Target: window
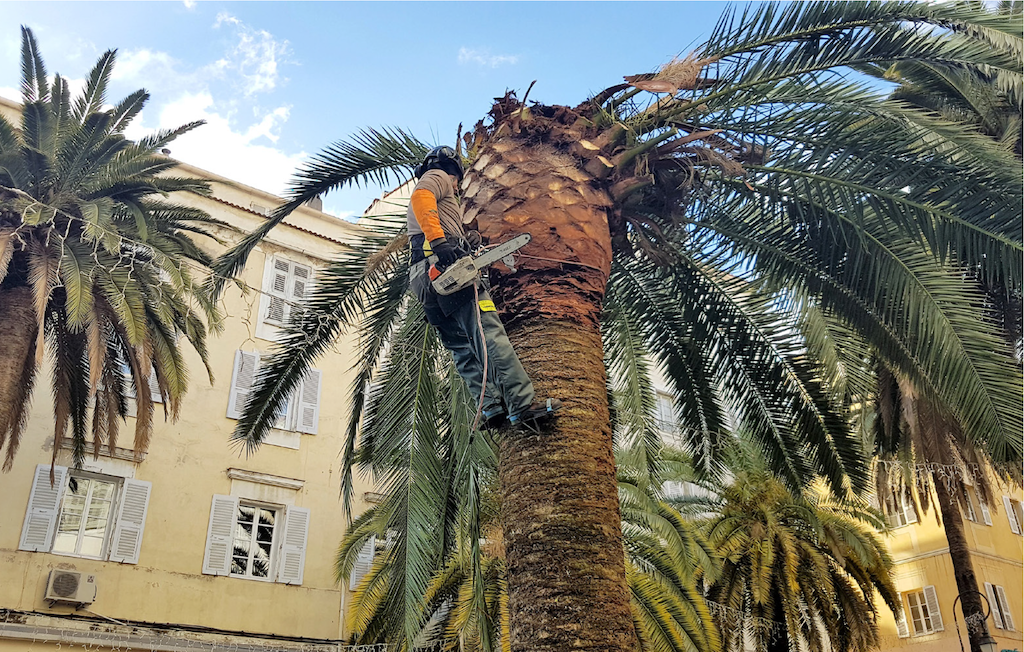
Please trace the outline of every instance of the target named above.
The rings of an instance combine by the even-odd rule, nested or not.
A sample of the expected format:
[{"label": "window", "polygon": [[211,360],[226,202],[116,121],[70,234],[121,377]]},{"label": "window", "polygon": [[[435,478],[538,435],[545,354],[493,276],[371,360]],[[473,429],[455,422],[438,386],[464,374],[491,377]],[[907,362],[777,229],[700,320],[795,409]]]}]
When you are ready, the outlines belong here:
[{"label": "window", "polygon": [[1003,502],[1010,528],[1013,533],[1018,534],[1022,534],[1022,524],[1024,524],[1024,513],[1022,513],[1022,507],[1020,502],[1007,496],[1003,496]]},{"label": "window", "polygon": [[114,504],[114,498],[120,483],[118,479],[88,476],[73,472],[69,477],[68,486],[65,490],[61,504],[52,552],[97,559],[102,559],[107,546]]},{"label": "window", "polygon": [[977,522],[977,516],[972,499],[972,493],[969,487],[963,485],[963,508],[962,512],[964,517],[968,520],[973,522]]},{"label": "window", "polygon": [[302,581],[310,510],[293,506],[273,505],[244,500],[234,496],[214,495],[212,504],[202,572],[211,575],[219,575],[301,585]]},{"label": "window", "polygon": [[1003,629],[1010,631],[1015,631],[1015,625],[1010,610],[1004,587],[985,582],[985,587],[991,614],[996,628]]},{"label": "window", "polygon": [[[310,369],[284,405],[275,423],[275,427],[281,430],[294,431],[316,435],[318,431],[321,370]],[[227,418],[239,419],[258,371],[260,360],[260,352],[247,352],[238,350],[236,354],[227,410]]]},{"label": "window", "polygon": [[[278,255],[268,256],[264,272],[257,336],[266,339],[275,339],[277,328],[287,323],[295,305],[301,303],[308,294],[313,278],[313,271],[311,267],[289,260]],[[269,325],[269,329],[264,326]]]},{"label": "window", "polygon": [[655,416],[657,427],[664,432],[674,432],[677,427],[677,419],[675,411],[673,398],[670,394],[663,392],[656,392],[656,405]]},{"label": "window", "polygon": [[54,480],[52,486],[50,481],[51,465],[41,463],[36,469],[20,543],[18,549],[129,563],[138,562],[151,487],[151,483],[127,478],[71,470],[56,465],[52,468]]},{"label": "window", "polygon": [[259,578],[269,578],[273,561],[274,539],[277,510],[265,507],[240,503],[237,510],[236,523],[230,573],[234,575]]},{"label": "window", "polygon": [[885,499],[884,510],[889,526],[895,528],[905,526],[909,524],[916,523],[918,520],[914,507],[913,502],[908,489],[902,490],[893,489]]},{"label": "window", "polygon": [[934,586],[926,586],[923,590],[906,593],[907,605],[914,636],[921,636],[944,630],[938,604],[937,596]]},{"label": "window", "polygon": [[908,594],[908,604],[915,635],[927,634],[932,632],[932,622],[923,592],[914,592]]}]

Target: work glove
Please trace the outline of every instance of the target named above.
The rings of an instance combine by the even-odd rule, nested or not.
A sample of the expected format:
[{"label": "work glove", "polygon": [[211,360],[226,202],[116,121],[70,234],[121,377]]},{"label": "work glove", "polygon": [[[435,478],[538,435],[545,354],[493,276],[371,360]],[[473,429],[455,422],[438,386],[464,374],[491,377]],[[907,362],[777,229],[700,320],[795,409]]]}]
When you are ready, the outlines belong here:
[{"label": "work glove", "polygon": [[437,262],[433,264],[437,270],[441,272],[445,271],[450,265],[457,261],[460,256],[460,250],[443,238],[439,238],[430,242],[430,247],[433,253],[437,258]]},{"label": "work glove", "polygon": [[465,239],[471,251],[474,251],[480,247],[482,243],[482,238],[480,233],[475,230],[470,230],[465,233]]}]

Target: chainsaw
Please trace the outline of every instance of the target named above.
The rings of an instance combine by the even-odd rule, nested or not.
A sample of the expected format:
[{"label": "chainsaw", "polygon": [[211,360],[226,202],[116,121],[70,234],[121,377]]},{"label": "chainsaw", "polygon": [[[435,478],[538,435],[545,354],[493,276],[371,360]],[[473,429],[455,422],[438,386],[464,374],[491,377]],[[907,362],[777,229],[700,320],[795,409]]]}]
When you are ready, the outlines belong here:
[{"label": "chainsaw", "polygon": [[530,242],[531,238],[530,234],[521,234],[501,244],[485,250],[477,256],[468,255],[458,259],[442,272],[435,267],[436,257],[432,255],[429,259],[431,263],[428,274],[434,289],[439,295],[450,295],[471,285],[475,280],[482,269],[500,260],[504,262],[513,272],[515,271],[513,254]]}]

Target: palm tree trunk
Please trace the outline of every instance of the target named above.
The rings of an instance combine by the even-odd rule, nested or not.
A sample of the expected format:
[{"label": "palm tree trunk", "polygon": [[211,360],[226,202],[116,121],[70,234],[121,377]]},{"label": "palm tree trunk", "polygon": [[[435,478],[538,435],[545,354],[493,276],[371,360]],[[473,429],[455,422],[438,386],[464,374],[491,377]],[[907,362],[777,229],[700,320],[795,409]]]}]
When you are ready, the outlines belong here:
[{"label": "palm tree trunk", "polygon": [[[957,500],[952,494],[942,478],[934,478],[934,485],[937,496],[937,500],[942,517],[962,610],[965,620],[976,614],[983,616],[986,612],[979,590],[965,534],[964,527]],[[967,627],[972,652],[981,652],[980,641],[988,636],[987,621],[978,616],[976,625]]]},{"label": "palm tree trunk", "polygon": [[501,448],[502,515],[508,574],[509,604],[513,650],[633,650],[634,642],[625,573],[621,528],[600,336],[596,329],[582,329],[575,323],[548,318],[518,324],[513,338],[525,367],[533,374],[540,396],[551,395],[566,398],[566,407],[553,425],[539,433],[513,433],[505,435]]},{"label": "palm tree trunk", "polygon": [[30,399],[35,371],[35,351],[37,331],[37,324],[31,288],[23,286],[0,289],[0,336],[0,452],[7,445],[4,469],[8,470],[17,450],[27,414],[27,404]]},{"label": "palm tree trunk", "polygon": [[626,575],[599,317],[611,263],[611,243],[606,210],[612,200],[565,150],[573,140],[563,114],[532,106],[528,125],[513,116],[482,139],[478,129],[479,157],[464,181],[467,219],[476,219],[482,234],[495,244],[527,231],[533,239],[520,260],[518,273],[499,272],[493,293],[512,341],[537,390],[537,398],[557,397],[565,404],[559,416],[539,433],[506,433],[501,444],[500,467],[503,536],[507,562],[511,649],[515,652],[590,650],[632,652],[636,646]]}]

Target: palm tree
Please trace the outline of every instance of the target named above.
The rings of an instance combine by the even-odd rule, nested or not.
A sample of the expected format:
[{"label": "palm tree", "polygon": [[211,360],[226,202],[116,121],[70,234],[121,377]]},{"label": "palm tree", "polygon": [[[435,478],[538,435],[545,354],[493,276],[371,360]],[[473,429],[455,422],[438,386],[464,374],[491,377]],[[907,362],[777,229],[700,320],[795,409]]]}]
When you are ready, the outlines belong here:
[{"label": "palm tree", "polygon": [[720,630],[725,634],[727,650],[744,650],[749,643],[759,652],[806,650],[865,651],[878,647],[877,612],[873,602],[876,592],[894,613],[901,607],[892,577],[893,563],[875,529],[883,526],[881,519],[863,507],[827,500],[821,492],[810,491],[797,497],[765,470],[754,468],[738,472],[726,486],[717,489],[717,497],[688,503],[712,514],[704,523],[704,532],[713,550],[724,559],[720,577],[707,587],[708,600],[725,606],[720,618]]},{"label": "palm tree", "polygon": [[[793,490],[822,475],[837,494],[865,488],[868,474],[859,439],[852,435],[801,341],[792,318],[806,305],[818,306],[873,343],[883,358],[953,410],[970,438],[1007,463],[1021,456],[1020,376],[1006,371],[1007,349],[973,307],[979,293],[963,280],[962,266],[974,267],[988,283],[1021,287],[1021,171],[1012,155],[959,125],[896,102],[840,73],[854,66],[901,61],[943,61],[965,68],[997,69],[1020,85],[1020,57],[988,47],[986,39],[1015,32],[1017,24],[959,4],[839,3],[762,4],[725,16],[699,51],[652,74],[634,76],[574,107],[525,103],[509,92],[465,138],[469,168],[462,189],[466,214],[492,243],[524,231],[534,237],[514,274],[501,270],[490,274],[511,338],[541,394],[563,398],[564,413],[541,434],[501,437],[499,473],[513,650],[629,649],[635,639],[622,545],[608,398],[622,383],[640,388],[649,382],[637,355],[613,355],[610,389],[604,354],[613,350],[647,354],[668,378],[696,468],[709,476],[718,472],[728,411]],[[358,328],[361,358],[345,452],[347,471],[359,462],[378,474],[406,538],[397,554],[404,569],[399,632],[410,642],[418,630],[424,591],[449,546],[456,504],[466,496],[468,471],[478,461],[467,432],[473,411],[454,399],[437,402],[440,346],[416,305],[406,303],[405,236],[383,224],[379,236],[362,240],[331,266],[259,376],[235,435],[253,448],[268,433],[278,406],[308,367],[344,328]],[[332,189],[372,180],[387,184],[417,163],[427,147],[399,129],[366,132],[328,147],[297,173],[286,201],[263,225],[217,262],[214,289],[221,288],[263,236],[301,203]],[[626,424],[650,424],[648,404],[636,399],[615,407]],[[649,426],[626,434],[657,477]],[[373,379],[366,415],[362,403]]]},{"label": "palm tree", "polygon": [[[981,499],[991,502],[993,493],[988,472],[993,467],[985,449],[964,436],[960,424],[946,407],[925,396],[910,382],[884,367],[879,370],[875,447],[883,462],[900,460],[904,474],[891,474],[885,464],[878,466],[877,482],[879,495],[897,485],[896,491],[906,491],[902,485],[917,483],[926,509],[930,490],[934,487],[964,614],[985,614],[959,507],[966,490],[964,475],[973,481]],[[866,66],[864,71],[899,84],[891,98],[926,110],[977,131],[1014,154],[1021,165],[1024,101],[1018,85],[995,69],[966,69],[939,62],[899,62],[886,69],[878,65]],[[1021,292],[1000,284],[992,285],[977,279],[984,294],[987,317],[1000,328],[1020,361],[1022,334]],[[1024,56],[1024,40],[1021,33],[1022,3],[1004,1],[995,7],[979,4],[978,8],[991,16],[1016,20],[1017,32],[988,39],[990,47],[1017,57]],[[987,624],[982,617],[969,631],[972,652],[981,652],[981,641],[988,636]],[[1019,463],[995,464],[995,470],[1003,479],[1021,485],[1021,472]],[[939,479],[928,470],[936,465],[945,470],[956,468],[960,473],[943,472]]]},{"label": "palm tree", "polygon": [[188,264],[207,265],[210,259],[189,238],[190,232],[207,235],[202,226],[217,222],[201,211],[166,201],[168,193],[184,191],[208,194],[206,182],[167,175],[176,162],[158,153],[168,142],[202,123],[192,123],[133,142],[122,135],[150,96],[140,89],[107,110],[106,90],[115,60],[115,50],[104,52],[89,75],[82,96],[71,99],[67,80],[56,74],[50,84],[32,31],[22,27],[22,121],[19,129],[0,117],[0,337],[0,449],[7,446],[4,470],[11,468],[27,420],[34,381],[48,349],[51,360],[55,422],[54,457],[61,448],[70,422],[74,464],[82,464],[89,430],[96,455],[104,442],[113,451],[128,398],[134,395],[137,406],[134,449],[143,453],[152,432],[151,378],[160,393],[167,413],[175,419],[189,380],[177,337],[182,334],[206,361],[205,335],[207,324],[216,328],[220,317],[206,290],[195,284]]}]

